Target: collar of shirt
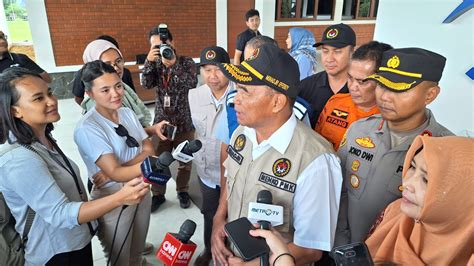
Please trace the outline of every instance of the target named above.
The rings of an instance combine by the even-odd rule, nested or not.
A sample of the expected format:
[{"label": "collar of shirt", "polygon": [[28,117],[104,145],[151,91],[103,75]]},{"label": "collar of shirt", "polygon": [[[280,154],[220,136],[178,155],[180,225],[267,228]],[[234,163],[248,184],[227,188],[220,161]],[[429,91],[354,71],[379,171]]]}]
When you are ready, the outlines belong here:
[{"label": "collar of shirt", "polygon": [[[388,127],[388,123],[382,118],[381,114],[377,114],[372,116],[376,116],[381,118],[381,120],[380,124],[375,131],[376,134],[379,134],[390,133],[390,129]],[[428,120],[426,129],[428,129],[433,126],[436,122],[430,109],[426,108],[425,113],[427,118],[426,120],[427,122]]]},{"label": "collar of shirt", "polygon": [[297,123],[297,119],[293,113],[288,120],[267,139],[263,141],[259,144],[257,142],[255,129],[247,127],[244,127],[244,134],[252,143],[252,159],[255,160],[269,149],[272,147],[278,151],[279,153],[284,154],[289,145],[293,135]]},{"label": "collar of shirt", "polygon": [[229,81],[229,83],[224,93],[219,100],[213,94],[207,83],[206,86],[208,89],[210,100],[210,102],[208,103],[203,103],[203,105],[212,104],[214,105],[217,110],[221,104],[222,105],[225,104],[228,93],[232,90],[233,90],[233,83]]}]

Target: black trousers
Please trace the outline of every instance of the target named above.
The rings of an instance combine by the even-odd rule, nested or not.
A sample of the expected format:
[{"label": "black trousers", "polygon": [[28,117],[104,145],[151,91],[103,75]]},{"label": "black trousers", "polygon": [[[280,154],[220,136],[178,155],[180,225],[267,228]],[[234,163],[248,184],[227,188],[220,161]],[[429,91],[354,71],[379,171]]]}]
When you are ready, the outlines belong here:
[{"label": "black trousers", "polygon": [[50,259],[46,264],[46,266],[93,266],[93,260],[91,244],[90,242],[88,245],[83,248],[79,250],[73,251],[57,254]]},{"label": "black trousers", "polygon": [[213,219],[218,207],[220,194],[220,188],[218,185],[215,189],[207,186],[203,183],[200,177],[198,177],[203,200],[201,211],[204,217],[204,242],[207,252],[211,252],[211,238],[213,222]]}]

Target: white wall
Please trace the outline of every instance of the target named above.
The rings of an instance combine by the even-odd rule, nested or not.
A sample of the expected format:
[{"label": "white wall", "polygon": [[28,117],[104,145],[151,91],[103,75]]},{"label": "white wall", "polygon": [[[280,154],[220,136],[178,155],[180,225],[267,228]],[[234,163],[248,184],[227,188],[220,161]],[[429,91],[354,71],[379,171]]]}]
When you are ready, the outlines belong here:
[{"label": "white wall", "polygon": [[437,99],[429,107],[434,113],[437,120],[456,134],[474,136],[474,81],[464,74],[474,66],[474,8],[468,11],[449,24],[442,24],[443,21],[463,0],[382,0],[379,7],[374,36],[375,40],[386,42],[397,48],[408,47],[418,47],[427,49],[441,54],[447,58],[446,64],[440,84],[441,92]]}]

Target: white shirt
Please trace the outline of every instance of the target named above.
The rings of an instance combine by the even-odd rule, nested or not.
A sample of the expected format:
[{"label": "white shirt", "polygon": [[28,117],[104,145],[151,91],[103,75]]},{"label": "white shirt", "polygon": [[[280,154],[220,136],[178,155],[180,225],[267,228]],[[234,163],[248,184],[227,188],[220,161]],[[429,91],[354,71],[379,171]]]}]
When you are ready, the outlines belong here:
[{"label": "white shirt", "polygon": [[[92,176],[101,170],[95,163],[102,155],[114,153],[119,163],[124,163],[132,159],[140,153],[142,148],[142,143],[148,136],[141,125],[138,119],[131,109],[123,107],[118,110],[119,123],[125,127],[131,137],[135,138],[140,145],[139,147],[128,147],[126,144],[126,138],[118,135],[114,130],[118,125],[104,117],[94,107],[83,116],[76,126],[74,134],[74,140],[79,149],[80,154],[88,170],[88,177],[92,182]],[[110,180],[103,188],[112,186],[115,182]]]},{"label": "white shirt", "polygon": [[[306,167],[296,181],[297,185],[293,202],[293,222],[295,230],[293,242],[298,246],[307,248],[330,251],[333,246],[338,214],[342,184],[342,173],[339,159],[335,154],[325,153],[319,156]],[[295,115],[292,115],[288,121],[286,122],[267,139],[257,144],[255,129],[244,127],[244,133],[253,144],[252,157],[254,161],[256,159],[272,147],[283,155],[290,144],[297,121]]]}]

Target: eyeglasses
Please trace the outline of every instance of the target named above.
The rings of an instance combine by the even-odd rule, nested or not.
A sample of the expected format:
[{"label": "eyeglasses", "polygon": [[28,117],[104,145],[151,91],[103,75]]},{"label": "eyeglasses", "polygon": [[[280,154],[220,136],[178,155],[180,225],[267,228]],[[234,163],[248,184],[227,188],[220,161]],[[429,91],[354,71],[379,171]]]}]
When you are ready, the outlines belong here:
[{"label": "eyeglasses", "polygon": [[117,59],[112,63],[110,63],[111,66],[115,68],[119,68],[123,66],[124,62],[123,58],[119,58]]},{"label": "eyeglasses", "polygon": [[116,133],[121,137],[126,137],[126,145],[131,148],[135,147],[139,147],[139,144],[136,139],[130,136],[127,130],[123,125],[119,124],[118,127],[114,128]]}]

